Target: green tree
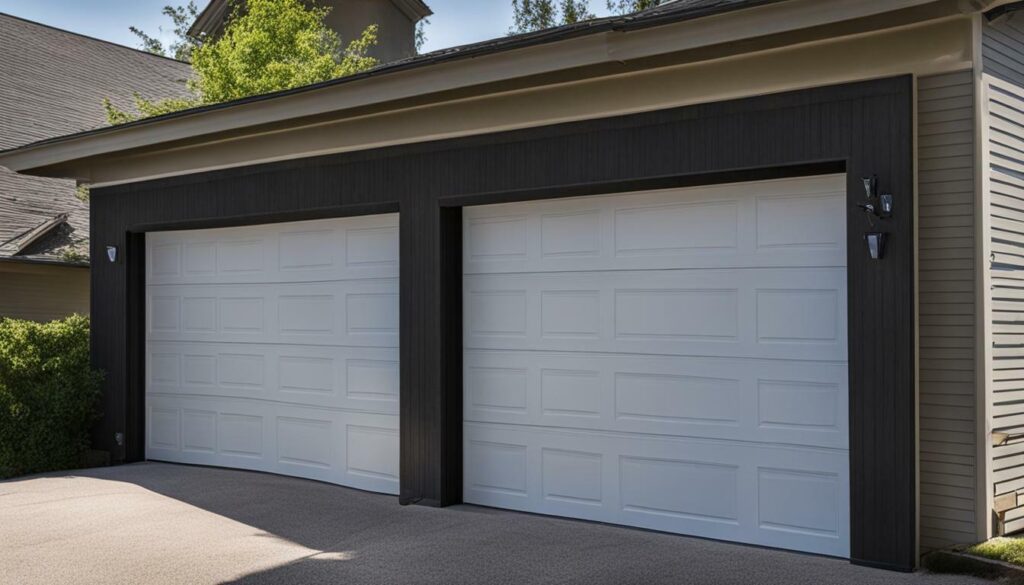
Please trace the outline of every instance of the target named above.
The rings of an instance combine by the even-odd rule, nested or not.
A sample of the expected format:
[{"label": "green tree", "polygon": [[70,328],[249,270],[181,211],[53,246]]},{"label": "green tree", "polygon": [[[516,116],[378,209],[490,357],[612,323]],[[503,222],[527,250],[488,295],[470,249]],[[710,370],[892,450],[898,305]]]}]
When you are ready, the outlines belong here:
[{"label": "green tree", "polygon": [[561,25],[570,24],[594,18],[588,7],[587,0],[512,0],[514,22],[509,34],[517,34],[531,32]]},{"label": "green tree", "polygon": [[215,39],[195,42],[190,50],[193,75],[188,84],[192,97],[150,101],[135,93],[135,112],[122,111],[105,98],[103,103],[109,123],[116,124],[203,105],[222,102],[311,84],[352,74],[374,67],[378,62],[366,53],[377,41],[377,26],[369,26],[359,38],[343,47],[337,34],[325,25],[324,20],[331,8],[308,5],[302,0],[248,0],[236,4],[221,36]]},{"label": "green tree", "polygon": [[668,0],[606,0],[608,10],[616,14],[629,14],[657,6],[666,2]]},{"label": "green tree", "polygon": [[159,39],[153,37],[136,27],[130,25],[129,30],[141,40],[141,48],[146,51],[163,56],[169,56],[181,61],[190,61],[192,50],[201,43],[201,38],[193,37],[187,33],[198,14],[198,9],[194,1],[190,0],[186,6],[179,6],[175,7],[168,5],[163,8],[162,13],[171,19],[173,27],[172,31],[176,39],[169,45],[170,56],[162,43]]}]

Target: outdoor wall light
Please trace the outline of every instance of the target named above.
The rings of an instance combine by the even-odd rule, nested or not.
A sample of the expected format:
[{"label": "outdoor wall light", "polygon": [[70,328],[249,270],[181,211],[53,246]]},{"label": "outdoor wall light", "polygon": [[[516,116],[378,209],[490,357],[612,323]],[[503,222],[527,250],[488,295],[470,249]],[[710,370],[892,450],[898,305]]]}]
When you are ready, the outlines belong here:
[{"label": "outdoor wall light", "polygon": [[865,241],[867,242],[869,254],[871,259],[877,260],[883,257],[887,234],[876,230],[876,220],[885,220],[892,217],[894,208],[894,196],[888,193],[878,194],[878,180],[876,176],[862,178],[866,202],[857,206],[867,214],[869,225],[872,231],[865,233]]},{"label": "outdoor wall light", "polygon": [[117,260],[118,252],[118,248],[115,246],[106,246],[106,250],[108,258],[111,263],[115,263]]},{"label": "outdoor wall light", "polygon": [[865,234],[865,239],[867,243],[869,252],[870,258],[876,260],[882,258],[887,234],[878,232],[870,232]]}]

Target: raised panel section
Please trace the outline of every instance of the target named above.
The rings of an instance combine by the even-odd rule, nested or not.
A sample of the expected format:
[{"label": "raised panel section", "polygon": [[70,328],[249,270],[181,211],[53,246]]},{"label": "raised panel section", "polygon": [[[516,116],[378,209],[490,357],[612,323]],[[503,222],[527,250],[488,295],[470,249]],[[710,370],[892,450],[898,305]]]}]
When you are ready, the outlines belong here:
[{"label": "raised panel section", "polygon": [[841,249],[845,248],[846,197],[844,192],[838,191],[833,193],[792,196],[758,197],[757,204],[756,231],[758,248],[762,250],[773,248],[810,248]]},{"label": "raised panel section", "polygon": [[739,334],[739,319],[738,292],[734,290],[716,290],[629,289],[615,291],[615,329],[617,337],[732,340]]},{"label": "raised panel section", "polygon": [[840,406],[843,396],[839,384],[827,384],[797,381],[759,380],[758,385],[758,405],[759,423],[764,426],[819,429],[825,431],[838,431],[840,419],[843,412]]},{"label": "raised panel section", "polygon": [[840,539],[841,524],[839,508],[843,503],[842,492],[837,475],[777,469],[758,469],[758,494],[759,526],[768,530]]},{"label": "raised panel section", "polygon": [[397,401],[399,394],[399,365],[397,361],[374,360],[348,360],[346,368],[347,378],[347,395],[352,398],[367,400]]},{"label": "raised panel section", "polygon": [[150,408],[149,444],[151,448],[176,450],[180,448],[180,415],[178,409]]},{"label": "raised panel section", "polygon": [[714,201],[703,203],[696,203],[617,210],[615,216],[615,253],[621,255],[662,254],[681,251],[716,249],[733,249],[738,245],[739,215],[736,201]]},{"label": "raised panel section", "polygon": [[469,245],[466,250],[472,250],[471,255],[476,258],[499,259],[506,259],[526,256],[527,250],[526,220],[521,217],[503,217],[499,216],[475,220],[469,220],[464,233]]},{"label": "raised panel section", "polygon": [[320,357],[308,357],[300,355],[284,355],[279,357],[278,365],[279,377],[279,386],[282,392],[303,393],[311,392],[318,393],[330,393],[336,391],[336,378],[335,363],[333,359]]},{"label": "raised panel section", "polygon": [[397,429],[391,429],[357,426],[348,426],[347,451],[348,472],[389,479],[398,480],[398,458],[399,442]]},{"label": "raised panel section", "polygon": [[579,504],[596,505],[603,503],[603,456],[598,453],[567,451],[552,449],[542,449],[543,498]]},{"label": "raised panel section", "polygon": [[577,370],[556,370],[542,369],[541,374],[541,386],[542,408],[545,415],[594,417],[600,416],[602,396],[599,374],[595,371]]},{"label": "raised panel section", "polygon": [[480,441],[471,441],[467,443],[464,456],[466,461],[466,483],[473,491],[494,492],[508,495],[527,496],[527,449],[525,445],[508,444]]},{"label": "raised panel section", "polygon": [[279,267],[284,270],[312,269],[329,268],[334,266],[336,250],[335,241],[335,233],[327,228],[322,230],[285,232],[280,235],[279,242]]},{"label": "raised panel section", "polygon": [[541,252],[544,257],[561,257],[596,256],[600,254],[602,249],[601,238],[601,219],[599,211],[585,210],[580,212],[544,215],[541,219]]},{"label": "raised panel section", "polygon": [[277,431],[276,442],[279,461],[286,464],[327,468],[331,467],[334,458],[333,454],[334,444],[331,421],[293,418],[280,416],[277,420]]},{"label": "raised panel section", "polygon": [[182,416],[183,450],[196,452],[215,453],[217,449],[216,412],[185,409]]},{"label": "raised panel section", "polygon": [[398,237],[398,229],[393,227],[385,227],[383,228],[351,229],[347,231],[346,250],[346,262],[348,266],[369,265],[390,265],[397,266],[399,260]]},{"label": "raised panel section", "polygon": [[176,276],[180,274],[181,270],[181,249],[179,244],[173,243],[150,246],[149,263],[149,273],[154,276]]},{"label": "raised panel section", "polygon": [[601,312],[599,291],[544,291],[541,296],[542,307],[541,312],[542,334],[547,337],[577,337],[598,338],[600,332]]},{"label": "raised panel section", "polygon": [[311,334],[330,333],[334,330],[335,318],[334,314],[335,300],[333,296],[327,295],[287,295],[279,297],[278,301],[279,313],[279,331],[289,333],[307,333]]},{"label": "raised panel section", "polygon": [[834,290],[758,290],[757,295],[757,327],[759,342],[800,343],[838,343],[840,312],[839,292]]},{"label": "raised panel section", "polygon": [[219,299],[219,326],[221,330],[228,332],[245,332],[249,333],[262,332],[264,328],[264,299],[256,297],[225,297]]},{"label": "raised panel section", "polygon": [[483,335],[511,335],[520,336],[526,334],[527,303],[525,291],[476,291],[470,290],[466,298],[467,322],[471,332]]},{"label": "raised panel section", "polygon": [[514,368],[470,367],[464,379],[467,407],[472,410],[481,409],[512,411],[525,413],[527,406],[527,370]]},{"label": "raised panel section", "polygon": [[346,316],[349,332],[356,333],[398,334],[398,295],[391,293],[372,293],[370,294],[349,294],[346,299]]},{"label": "raised panel section", "polygon": [[147,459],[232,467],[287,474],[393,494],[398,493],[398,216],[385,215],[242,227],[146,234],[150,270],[146,281],[149,324],[146,340]]},{"label": "raised panel section", "polygon": [[263,455],[263,417],[237,414],[227,414],[221,413],[218,422],[218,441],[220,453],[232,456],[259,457]]},{"label": "raised panel section", "polygon": [[722,378],[709,378],[646,373],[616,373],[615,380],[615,399],[616,417],[650,421],[687,421],[711,424],[737,424],[741,416],[741,402],[743,397],[739,380]]},{"label": "raised panel section", "polygon": [[621,499],[623,510],[634,513],[676,516],[702,520],[735,523],[738,519],[739,498],[738,471],[736,467],[716,463],[627,457],[621,461],[619,470],[622,489]]},{"label": "raised panel section", "polygon": [[221,272],[261,272],[265,269],[264,244],[263,240],[251,240],[247,241],[228,241],[219,243],[217,249],[217,266]]}]

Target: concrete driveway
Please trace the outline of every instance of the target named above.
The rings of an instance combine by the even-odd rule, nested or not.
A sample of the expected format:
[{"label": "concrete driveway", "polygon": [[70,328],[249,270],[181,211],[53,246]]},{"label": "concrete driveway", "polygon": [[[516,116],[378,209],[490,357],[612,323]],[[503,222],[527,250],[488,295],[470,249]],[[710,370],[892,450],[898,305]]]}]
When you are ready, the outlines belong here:
[{"label": "concrete driveway", "polygon": [[790,585],[955,584],[988,583],[959,576],[893,573],[853,566],[843,561],[603,525],[464,506],[442,510],[416,506],[400,507],[393,498],[310,481],[249,472],[154,463],[139,464],[0,482],[0,583],[25,584],[83,583],[110,584],[212,583],[485,584],[579,583],[584,584],[727,584]]}]

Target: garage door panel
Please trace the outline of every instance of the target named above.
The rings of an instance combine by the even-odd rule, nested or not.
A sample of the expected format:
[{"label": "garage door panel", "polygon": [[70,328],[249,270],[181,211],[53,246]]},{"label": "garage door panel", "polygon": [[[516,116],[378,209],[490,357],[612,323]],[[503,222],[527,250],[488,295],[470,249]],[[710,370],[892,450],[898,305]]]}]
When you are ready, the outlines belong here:
[{"label": "garage door panel", "polygon": [[243,468],[309,478],[385,493],[398,494],[398,417],[393,415],[354,413],[251,400],[198,396],[154,394],[148,397],[149,422],[148,459]]},{"label": "garage door panel", "polygon": [[251,469],[316,479],[384,493],[398,494],[398,215],[388,215],[218,229],[147,234],[146,456],[150,459]]},{"label": "garage door panel", "polygon": [[843,364],[766,360],[742,360],[662,356],[604,355],[510,351],[470,350],[464,356],[464,417],[466,421],[503,423],[742,440],[840,448],[848,447],[847,367]]},{"label": "garage door panel", "polygon": [[536,274],[526,278],[516,274],[466,275],[464,286],[466,348],[639,353],[732,357],[845,361],[847,352],[845,270],[841,268],[798,269],[746,269],[658,271],[632,271]]},{"label": "garage door panel", "polygon": [[836,175],[474,207],[463,210],[464,410],[464,498],[466,502],[842,556],[849,555],[849,464],[845,176]]},{"label": "garage door panel", "polygon": [[391,414],[398,414],[399,379],[398,350],[390,348],[346,347],[249,344],[243,346],[190,342],[151,342],[147,348],[148,386],[150,393],[203,395],[231,398],[255,398],[314,406]]},{"label": "garage door panel", "polygon": [[467,501],[490,506],[568,516],[749,543],[792,548],[839,556],[848,556],[848,511],[839,504],[848,500],[848,470],[845,452],[825,449],[813,449],[675,437],[659,437],[551,430],[505,425],[497,427],[468,423],[465,430],[466,476],[465,485]]},{"label": "garage door panel", "polygon": [[626,198],[618,195],[552,200],[467,208],[464,213],[464,267],[466,274],[604,270],[726,268],[757,266],[845,266],[845,186],[831,177],[811,177],[802,179],[635,193]]},{"label": "garage door panel", "polygon": [[296,282],[328,281],[395,277],[398,273],[398,214],[383,215],[246,227],[152,233],[147,235],[147,279],[150,284],[210,284]]},{"label": "garage door panel", "polygon": [[398,307],[397,278],[323,283],[228,285],[167,285],[149,288],[148,336],[152,340],[258,343],[287,343],[395,347],[398,343]]}]

